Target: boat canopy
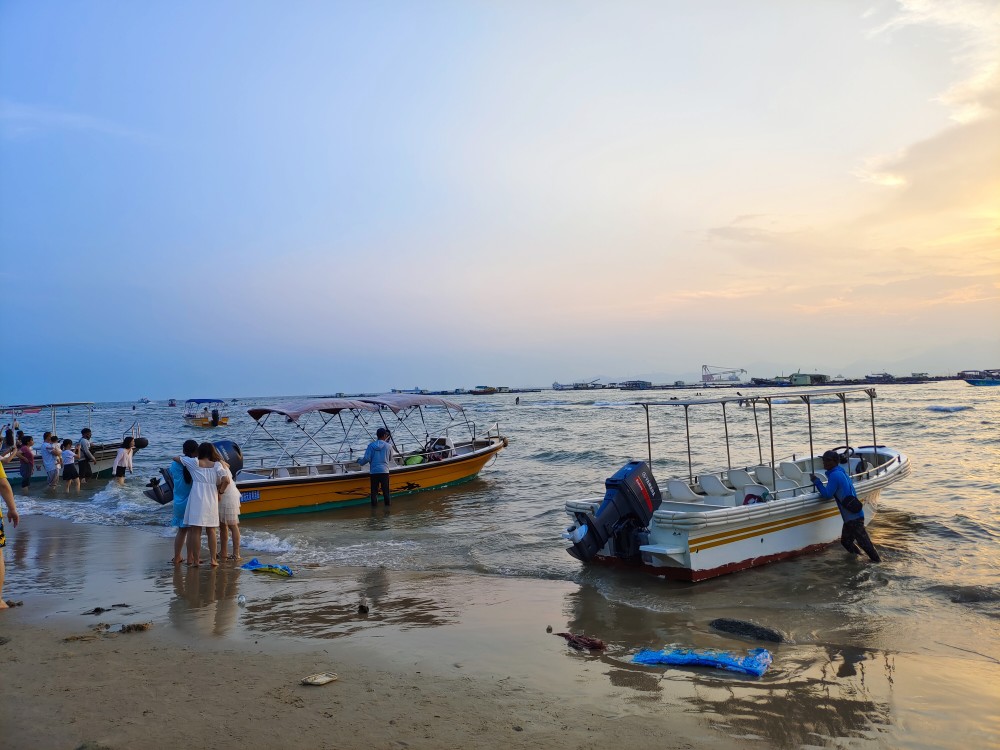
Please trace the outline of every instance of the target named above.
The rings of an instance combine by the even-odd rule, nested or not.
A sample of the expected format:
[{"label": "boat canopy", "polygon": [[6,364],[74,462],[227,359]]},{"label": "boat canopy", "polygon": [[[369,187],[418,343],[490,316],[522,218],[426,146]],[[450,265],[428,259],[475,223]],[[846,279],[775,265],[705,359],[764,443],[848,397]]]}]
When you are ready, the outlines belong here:
[{"label": "boat canopy", "polygon": [[378,405],[362,400],[339,398],[331,399],[309,399],[248,409],[248,413],[254,420],[259,422],[261,418],[271,413],[277,413],[294,420],[307,413],[320,412],[335,415],[344,410],[373,411],[378,411]]},{"label": "boat canopy", "polygon": [[201,399],[188,399],[184,402],[187,404],[199,404],[220,403],[224,403],[224,399],[214,398],[203,398]]},{"label": "boat canopy", "polygon": [[381,407],[388,407],[394,414],[402,410],[418,406],[443,406],[460,412],[464,411],[463,407],[455,403],[436,396],[417,394],[387,394],[381,396],[361,399],[361,401]]},{"label": "boat canopy", "polygon": [[805,399],[814,397],[837,396],[854,392],[866,392],[871,398],[875,389],[870,385],[858,386],[820,388],[814,387],[799,390],[784,388],[773,393],[724,396],[724,397],[669,400],[665,401],[650,401],[634,402],[635,406],[687,406],[715,404],[764,402],[774,399],[801,398]]},{"label": "boat canopy", "polygon": [[95,402],[66,402],[64,403],[28,404],[6,405],[0,409],[3,413],[16,410],[22,411],[29,410],[36,410],[66,407],[85,406],[93,406]]}]

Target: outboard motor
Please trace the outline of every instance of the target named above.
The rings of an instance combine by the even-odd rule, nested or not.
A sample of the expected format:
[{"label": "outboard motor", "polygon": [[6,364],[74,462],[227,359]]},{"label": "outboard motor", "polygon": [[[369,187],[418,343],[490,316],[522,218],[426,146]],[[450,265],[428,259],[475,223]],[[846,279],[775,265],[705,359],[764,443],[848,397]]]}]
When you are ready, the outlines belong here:
[{"label": "outboard motor", "polygon": [[576,525],[568,529],[564,536],[573,544],[567,551],[574,557],[584,562],[591,561],[605,546],[609,540],[613,541],[614,552],[619,558],[631,560],[640,558],[639,545],[647,543],[648,536],[647,527],[655,510],[661,505],[662,497],[648,464],[641,461],[631,461],[606,480],[606,495],[595,516],[585,512],[575,512]]},{"label": "outboard motor", "polygon": [[143,493],[147,497],[162,505],[171,503],[173,499],[173,479],[168,469],[159,469],[163,479],[162,483],[159,477],[152,477]]},{"label": "outboard motor", "polygon": [[144,437],[137,437],[134,441],[133,450],[139,450],[148,447],[149,443],[148,439]]},{"label": "outboard motor", "polygon": [[229,440],[221,440],[213,443],[223,459],[229,464],[230,470],[234,477],[243,467],[243,460],[242,451],[239,445],[233,441]]},{"label": "outboard motor", "polygon": [[220,411],[216,408],[211,410],[211,423],[213,427],[220,425]]}]

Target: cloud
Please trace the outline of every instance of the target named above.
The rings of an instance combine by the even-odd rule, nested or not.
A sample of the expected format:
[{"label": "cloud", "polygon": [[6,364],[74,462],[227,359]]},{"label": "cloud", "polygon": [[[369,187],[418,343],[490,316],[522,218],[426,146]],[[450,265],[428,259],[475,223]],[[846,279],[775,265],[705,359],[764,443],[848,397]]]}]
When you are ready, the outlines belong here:
[{"label": "cloud", "polygon": [[136,140],[151,140],[149,135],[104,119],[85,114],[76,113],[0,99],[0,134],[9,139],[21,138],[41,133],[55,131],[89,131],[109,136],[120,137]]}]

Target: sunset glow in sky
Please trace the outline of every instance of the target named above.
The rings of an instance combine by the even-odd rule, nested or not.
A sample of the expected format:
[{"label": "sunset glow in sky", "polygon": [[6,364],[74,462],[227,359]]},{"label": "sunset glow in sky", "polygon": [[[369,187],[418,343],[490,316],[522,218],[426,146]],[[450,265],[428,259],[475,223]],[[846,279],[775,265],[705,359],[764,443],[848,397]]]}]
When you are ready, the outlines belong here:
[{"label": "sunset glow in sky", "polygon": [[693,377],[703,363],[746,368],[759,377],[800,369],[854,377],[872,371],[945,373],[1000,365],[1000,3],[969,0],[874,2],[297,2],[43,3],[14,0],[0,4],[0,271],[8,325],[0,402],[320,393],[549,383],[603,377]]}]

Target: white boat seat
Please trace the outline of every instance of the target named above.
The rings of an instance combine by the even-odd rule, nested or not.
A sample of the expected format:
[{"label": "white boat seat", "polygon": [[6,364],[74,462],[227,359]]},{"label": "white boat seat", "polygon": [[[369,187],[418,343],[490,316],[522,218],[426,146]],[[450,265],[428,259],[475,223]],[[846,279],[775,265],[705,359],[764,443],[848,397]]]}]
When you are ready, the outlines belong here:
[{"label": "white boat seat", "polygon": [[753,472],[757,479],[757,483],[769,486],[774,486],[775,479],[781,476],[779,473],[774,471],[770,466],[761,465],[754,467]]},{"label": "white boat seat", "polygon": [[264,474],[260,474],[245,470],[240,470],[235,477],[236,482],[248,480],[265,479],[270,478]]},{"label": "white boat seat", "polygon": [[748,485],[756,484],[756,480],[744,469],[730,469],[727,474],[727,478],[730,484],[737,490]]},{"label": "white boat seat", "polygon": [[781,462],[779,466],[781,472],[783,476],[800,484],[808,483],[808,476],[798,464],[791,462]]},{"label": "white boat seat", "polygon": [[668,492],[670,497],[675,500],[685,502],[702,502],[704,498],[694,492],[688,484],[682,480],[674,479],[668,479],[666,483]]},{"label": "white boat seat", "polygon": [[275,470],[274,475],[277,478],[285,478],[290,476],[288,469],[284,467],[282,467]]},{"label": "white boat seat", "polygon": [[707,496],[718,497],[725,497],[734,495],[735,491],[726,486],[718,476],[711,474],[698,477],[698,483]]}]

